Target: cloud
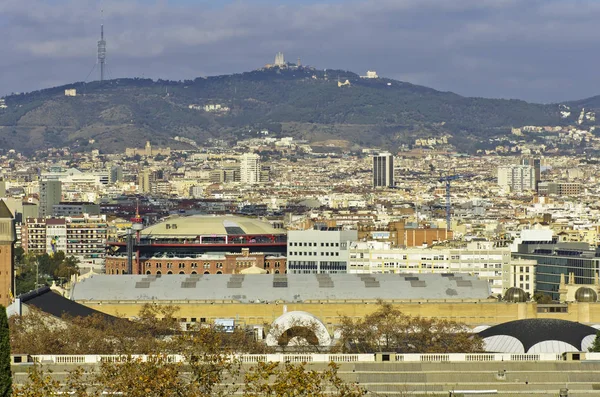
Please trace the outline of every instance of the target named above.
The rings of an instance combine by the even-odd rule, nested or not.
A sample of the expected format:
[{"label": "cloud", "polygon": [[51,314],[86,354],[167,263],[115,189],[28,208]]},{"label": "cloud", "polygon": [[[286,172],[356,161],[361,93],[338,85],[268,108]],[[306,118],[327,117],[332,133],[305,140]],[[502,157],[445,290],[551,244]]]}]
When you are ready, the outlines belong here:
[{"label": "cloud", "polygon": [[222,74],[250,70],[271,62],[276,51],[283,51],[288,59],[302,58],[302,62],[321,68],[345,68],[361,73],[368,69],[377,70],[378,74],[465,95],[518,98],[546,102],[577,98],[598,94],[594,88],[596,72],[592,66],[598,62],[595,46],[596,22],[600,16],[600,4],[591,0],[567,2],[559,0],[367,0],[317,2],[264,0],[211,3],[191,1],[113,0],[98,1],[86,0],[1,0],[0,5],[0,32],[5,39],[0,44],[0,94],[42,88],[49,82],[67,83],[84,79],[95,62],[101,7],[103,11],[108,52],[107,57],[111,77],[139,76],[184,79],[206,74]]}]

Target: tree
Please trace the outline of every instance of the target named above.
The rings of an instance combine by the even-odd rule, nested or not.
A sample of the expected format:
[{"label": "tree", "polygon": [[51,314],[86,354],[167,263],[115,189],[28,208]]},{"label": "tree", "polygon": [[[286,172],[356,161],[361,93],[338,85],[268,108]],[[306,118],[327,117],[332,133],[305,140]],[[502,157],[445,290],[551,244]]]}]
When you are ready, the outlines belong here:
[{"label": "tree", "polygon": [[309,370],[306,363],[286,363],[282,366],[278,363],[271,363],[260,362],[255,366],[251,367],[246,373],[244,379],[244,397],[292,396],[321,397],[327,396],[338,397],[358,397],[365,394],[365,390],[355,384],[345,383],[338,375],[338,365],[332,362],[328,366],[326,370],[322,371]]},{"label": "tree", "polygon": [[162,355],[152,357],[146,361],[129,356],[120,362],[106,362],[102,364],[98,373],[93,376],[93,382],[96,386],[98,395],[104,392],[111,394],[122,393],[130,397],[163,397],[178,396],[183,397],[199,395],[194,393],[195,384],[182,376],[182,364],[168,362],[167,357]]},{"label": "tree", "polygon": [[78,266],[79,260],[73,256],[64,258],[58,265],[54,271],[53,276],[59,279],[63,279],[67,280],[74,274],[79,274],[79,268]]},{"label": "tree", "polygon": [[596,334],[596,338],[594,340],[593,344],[589,347],[588,351],[591,352],[600,352],[600,332],[599,330]]},{"label": "tree", "polygon": [[13,397],[46,397],[61,391],[60,382],[52,377],[51,373],[45,373],[39,364],[35,364],[28,372],[28,380],[27,384],[20,386],[15,386],[12,393]]},{"label": "tree", "polygon": [[12,387],[11,363],[10,354],[10,339],[8,321],[7,319],[6,308],[0,304],[0,397],[10,396]]},{"label": "tree", "polygon": [[535,292],[533,296],[533,300],[534,300],[539,304],[548,304],[552,303],[552,298],[551,296],[541,292]]},{"label": "tree", "polygon": [[397,352],[402,353],[450,353],[457,352],[466,353],[483,351],[482,339],[471,334],[464,324],[446,320],[414,317],[405,314],[388,303],[384,303],[380,301],[377,310],[361,319],[354,320],[348,317],[342,317],[341,334],[339,349],[345,353]]}]

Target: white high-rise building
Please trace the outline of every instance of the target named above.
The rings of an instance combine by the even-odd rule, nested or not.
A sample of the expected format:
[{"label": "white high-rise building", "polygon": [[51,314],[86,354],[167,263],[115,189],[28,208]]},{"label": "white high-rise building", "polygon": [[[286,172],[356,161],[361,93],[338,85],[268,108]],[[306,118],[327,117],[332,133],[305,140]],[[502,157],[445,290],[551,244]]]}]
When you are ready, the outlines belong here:
[{"label": "white high-rise building", "polygon": [[260,156],[254,153],[247,153],[241,156],[240,163],[240,182],[246,184],[252,184],[261,182],[260,175],[261,171]]},{"label": "white high-rise building", "polygon": [[535,190],[536,184],[536,174],[534,166],[524,165],[514,165],[512,166],[504,166],[498,168],[498,186],[517,192],[531,190]]},{"label": "white high-rise building", "polygon": [[373,156],[373,187],[394,187],[394,161],[392,153],[385,152]]}]

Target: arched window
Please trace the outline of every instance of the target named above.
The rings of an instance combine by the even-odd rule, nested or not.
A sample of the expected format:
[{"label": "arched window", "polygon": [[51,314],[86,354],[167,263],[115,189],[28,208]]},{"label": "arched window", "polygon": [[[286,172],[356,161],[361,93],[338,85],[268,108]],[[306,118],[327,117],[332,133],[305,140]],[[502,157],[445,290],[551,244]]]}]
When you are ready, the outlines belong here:
[{"label": "arched window", "polygon": [[196,271],[192,271],[191,274],[197,274],[197,272]]},{"label": "arched window", "polygon": [[179,274],[185,274],[185,272],[184,271],[180,271]]},{"label": "arched window", "polygon": [[161,275],[162,274],[161,271],[157,271],[156,273],[157,275]]},{"label": "arched window", "polygon": [[168,271],[167,274],[169,275],[173,274],[172,271]]},{"label": "arched window", "polygon": [[217,271],[216,275],[217,274],[222,274],[222,272],[221,271]]},{"label": "arched window", "polygon": [[146,275],[150,275],[152,273],[148,270],[146,273]]},{"label": "arched window", "polygon": [[204,274],[210,274],[210,272],[209,271],[205,271]]}]

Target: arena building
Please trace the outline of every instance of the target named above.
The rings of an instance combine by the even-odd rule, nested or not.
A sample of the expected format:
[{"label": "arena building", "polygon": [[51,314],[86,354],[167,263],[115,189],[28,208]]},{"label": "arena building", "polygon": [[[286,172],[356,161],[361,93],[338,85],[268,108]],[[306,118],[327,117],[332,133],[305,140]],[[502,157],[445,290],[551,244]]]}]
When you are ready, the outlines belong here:
[{"label": "arena building", "polygon": [[238,216],[193,215],[172,218],[141,230],[131,243],[132,267],[128,271],[128,249],[126,236],[113,241],[109,241],[105,272],[110,275],[134,274],[153,275],[184,274],[220,274],[285,273],[287,238],[286,230],[275,228],[268,222],[253,218]]}]

